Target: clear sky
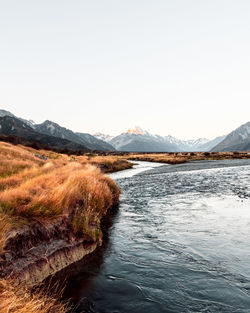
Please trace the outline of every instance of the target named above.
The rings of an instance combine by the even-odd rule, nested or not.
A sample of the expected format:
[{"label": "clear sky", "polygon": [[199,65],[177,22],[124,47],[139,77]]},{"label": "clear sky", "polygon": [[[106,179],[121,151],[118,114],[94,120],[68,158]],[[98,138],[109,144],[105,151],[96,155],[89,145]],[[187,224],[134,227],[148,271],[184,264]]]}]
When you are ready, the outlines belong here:
[{"label": "clear sky", "polygon": [[39,0],[0,0],[0,108],[12,111],[15,115],[41,122],[47,118],[73,130],[92,133],[98,131],[114,135],[123,132],[135,124],[153,133],[164,135],[170,134],[181,139],[204,137],[212,138],[218,135],[226,134],[242,124],[250,120],[250,0]]}]

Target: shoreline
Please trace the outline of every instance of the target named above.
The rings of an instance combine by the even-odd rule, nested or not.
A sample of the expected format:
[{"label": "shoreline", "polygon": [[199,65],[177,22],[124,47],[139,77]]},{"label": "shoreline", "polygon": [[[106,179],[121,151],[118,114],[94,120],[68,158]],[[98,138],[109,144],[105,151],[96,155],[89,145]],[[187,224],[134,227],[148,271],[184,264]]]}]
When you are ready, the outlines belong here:
[{"label": "shoreline", "polygon": [[[211,163],[218,160],[225,165],[228,161],[238,163],[250,165],[250,154],[241,154],[243,158],[235,158],[241,155],[237,153],[215,154],[178,153],[137,155],[107,156],[90,155],[86,156],[63,155],[50,151],[40,151],[30,148],[0,143],[0,156],[9,167],[2,167],[3,172],[0,176],[0,279],[0,283],[10,285],[15,288],[21,285],[26,290],[37,286],[50,277],[91,255],[102,245],[106,238],[109,226],[107,221],[118,211],[120,190],[113,179],[129,177],[148,170],[152,173],[157,173],[157,168],[165,165],[167,173],[190,170],[199,170],[199,162],[204,166],[204,162]],[[138,164],[130,163],[137,160]],[[0,290],[0,300],[2,295]]]},{"label": "shoreline", "polygon": [[[41,159],[41,151],[37,154],[36,150],[29,148],[0,143],[0,155],[3,165],[0,169],[0,285],[0,312],[4,312],[11,307],[12,312],[17,312],[21,302],[23,306],[27,305],[21,301],[28,294],[29,302],[27,303],[31,308],[36,294],[31,289],[40,285],[44,280],[94,252],[103,242],[106,218],[114,213],[119,203],[120,190],[114,181],[100,170],[100,164],[104,164],[105,168],[129,167],[133,165],[126,161],[117,162],[112,158],[97,158],[97,166],[92,164],[86,156],[75,157],[62,155],[51,152],[44,152]],[[42,309],[45,300],[50,296],[45,295],[39,295],[39,301]],[[55,301],[51,298],[47,305],[51,308],[47,312],[52,312],[51,304]],[[46,312],[38,309],[33,312]],[[62,296],[58,295],[58,299]]]}]

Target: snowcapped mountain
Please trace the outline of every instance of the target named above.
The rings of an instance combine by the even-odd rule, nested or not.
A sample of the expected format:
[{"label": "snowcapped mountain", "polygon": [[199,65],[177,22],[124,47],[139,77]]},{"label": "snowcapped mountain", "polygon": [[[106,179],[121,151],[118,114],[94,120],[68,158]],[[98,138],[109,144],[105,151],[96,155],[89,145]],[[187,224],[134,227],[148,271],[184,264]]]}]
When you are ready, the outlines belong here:
[{"label": "snowcapped mountain", "polygon": [[154,135],[148,132],[137,126],[115,137],[108,136],[99,133],[95,135],[110,143],[118,150],[122,151],[143,152],[159,152],[196,151],[209,151],[216,145],[226,137],[224,136],[218,137],[212,140],[202,138],[191,140],[181,140],[174,137],[170,135],[166,136]]},{"label": "snowcapped mountain", "polygon": [[109,143],[103,140],[97,138],[87,133],[81,133],[77,132],[76,135],[77,135],[85,142],[87,147],[91,147],[92,150],[110,151],[114,151],[115,150],[114,146],[113,146]]},{"label": "snowcapped mountain", "polygon": [[115,136],[106,135],[102,133],[98,132],[97,132],[92,135],[98,139],[102,140],[106,142],[110,142],[114,137]]},{"label": "snowcapped mountain", "polygon": [[[9,134],[22,137],[21,133],[28,138],[28,132],[23,132],[26,125],[36,133],[36,137],[34,134],[29,138],[37,138],[46,145],[46,138],[55,146],[56,139],[51,140],[51,137],[64,140],[65,148],[70,147],[77,149],[81,147],[85,149],[107,151],[112,151],[116,149],[122,151],[145,152],[158,152],[199,151],[209,151],[250,150],[250,141],[249,137],[250,129],[250,122],[243,125],[227,136],[223,136],[210,140],[202,138],[191,140],[180,140],[170,135],[166,136],[154,135],[146,131],[139,127],[131,128],[127,131],[115,137],[99,133],[95,133],[94,136],[86,133],[76,133],[51,121],[46,121],[40,124],[36,124],[32,121],[19,118],[10,112],[5,110],[0,110],[0,118],[7,116],[20,121],[23,122],[23,126],[18,125],[20,135],[16,129],[15,131],[8,128]],[[61,150],[63,147],[63,142],[61,140],[58,144]],[[40,138],[37,134],[47,135],[47,137]],[[71,146],[69,145],[69,141],[71,142]]]},{"label": "snowcapped mountain", "polygon": [[133,128],[127,129],[129,130],[125,133],[127,134],[142,135],[150,135],[149,133],[138,126],[136,126]]},{"label": "snowcapped mountain", "polygon": [[191,152],[191,151],[195,152],[202,151],[209,151],[215,146],[221,142],[227,136],[221,136],[217,137],[214,139],[210,140],[205,138],[201,138],[190,140],[183,140],[177,139],[171,136],[167,136],[166,139],[173,143],[177,144],[179,148],[179,151]]},{"label": "snowcapped mountain", "polygon": [[16,116],[10,112],[2,109],[0,109],[0,117],[8,116],[16,118],[20,120],[32,128],[34,128],[35,122],[32,120],[28,120],[21,118],[20,118]]},{"label": "snowcapped mountain", "polygon": [[161,152],[174,151],[178,151],[178,147],[174,144],[170,143],[166,141],[162,138],[151,135],[145,134],[124,133],[112,139],[110,142],[116,149],[121,151],[142,152]]},{"label": "snowcapped mountain", "polygon": [[201,147],[202,147],[210,141],[210,140],[205,138],[201,138],[190,140],[181,140],[174,137],[170,135],[164,137],[165,139],[166,140],[178,146],[179,151],[187,151],[185,152],[192,151],[203,151]]},{"label": "snowcapped mountain", "polygon": [[137,127],[129,129],[128,131],[120,135],[113,138],[110,142],[116,149],[121,151],[144,152],[159,152],[174,151],[178,151],[178,146],[174,143],[167,141],[163,136],[153,135],[137,126]]},{"label": "snowcapped mountain", "polygon": [[242,125],[233,131],[222,141],[211,150],[213,151],[237,151],[237,150],[241,151],[245,151],[250,150],[250,122],[246,122],[248,123]]},{"label": "snowcapped mountain", "polygon": [[0,110],[0,117],[8,116],[13,117],[17,117],[15,115],[8,111],[1,109]]}]

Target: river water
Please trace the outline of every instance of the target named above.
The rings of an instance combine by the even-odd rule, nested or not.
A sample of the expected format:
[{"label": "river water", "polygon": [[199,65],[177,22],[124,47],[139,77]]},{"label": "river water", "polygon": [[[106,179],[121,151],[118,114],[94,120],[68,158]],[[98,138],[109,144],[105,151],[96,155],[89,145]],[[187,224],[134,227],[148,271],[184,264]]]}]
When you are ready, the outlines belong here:
[{"label": "river water", "polygon": [[151,164],[139,162],[135,169],[111,175],[122,188],[121,203],[117,214],[110,229],[108,242],[96,256],[81,265],[78,274],[70,279],[67,288],[68,295],[80,303],[77,312],[119,313],[204,312],[250,312],[250,160],[234,160],[232,161],[206,161],[177,165],[167,165]]}]

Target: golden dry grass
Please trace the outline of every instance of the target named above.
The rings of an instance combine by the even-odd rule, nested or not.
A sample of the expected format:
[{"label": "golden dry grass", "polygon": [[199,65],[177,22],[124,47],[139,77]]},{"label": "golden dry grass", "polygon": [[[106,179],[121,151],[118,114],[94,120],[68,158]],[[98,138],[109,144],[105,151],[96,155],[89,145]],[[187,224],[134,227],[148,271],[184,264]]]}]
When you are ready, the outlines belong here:
[{"label": "golden dry grass", "polygon": [[[118,202],[120,190],[112,179],[102,173],[101,169],[107,172],[132,167],[130,163],[117,157],[84,156],[70,156],[49,151],[36,150],[21,146],[15,146],[8,143],[0,142],[0,253],[4,248],[5,240],[9,231],[14,228],[18,228],[28,224],[33,220],[52,222],[60,216],[73,214],[72,227],[76,233],[86,234],[98,241],[102,241],[101,221],[110,207]],[[15,287],[12,283],[5,280],[0,280],[0,313],[49,313],[68,312],[67,306],[58,300],[58,296],[52,297],[40,292],[32,293],[23,286]]]},{"label": "golden dry grass", "polygon": [[88,155],[90,156],[80,156],[76,157],[76,160],[82,164],[92,164],[98,167],[102,170],[102,172],[108,173],[127,169],[132,168],[133,164],[132,163],[127,161],[124,157],[117,155],[111,156]]},{"label": "golden dry grass", "polygon": [[[1,163],[8,162],[9,166],[1,168],[0,177],[0,251],[3,244],[4,234],[10,229],[33,219],[48,219],[55,218],[63,214],[68,214],[74,211],[75,213],[73,224],[75,231],[81,231],[90,234],[94,228],[100,233],[99,227],[100,221],[110,207],[118,201],[120,190],[110,178],[102,173],[101,169],[91,164],[95,163],[101,166],[105,161],[109,162],[110,166],[118,160],[111,156],[107,161],[105,157],[94,157],[94,162],[87,156],[69,156],[47,151],[37,151],[33,149],[20,146],[16,146],[6,143],[0,143],[0,153]],[[46,160],[39,159],[41,155],[45,156]],[[22,161],[22,168],[16,166]]]},{"label": "golden dry grass", "polygon": [[61,294],[59,293],[54,296],[49,296],[43,291],[32,292],[27,289],[23,286],[15,287],[12,283],[5,280],[0,280],[0,313],[64,313],[69,312],[70,308],[67,304],[60,301]]},{"label": "golden dry grass", "polygon": [[26,178],[16,186],[0,191],[0,205],[2,212],[13,216],[32,217],[48,217],[57,216],[62,214],[68,213],[80,205],[82,210],[88,210],[92,208],[97,212],[107,209],[111,206],[117,195],[112,193],[109,187],[110,183],[110,179],[102,174],[100,170],[92,165],[83,165],[75,162],[58,167],[51,167],[49,172],[42,173],[39,169],[39,175],[34,177],[35,168],[33,171],[33,177]]},{"label": "golden dry grass", "polygon": [[250,155],[246,152],[179,152],[177,153],[131,153],[127,155],[127,159],[131,160],[155,162],[171,164],[178,164],[187,162],[191,161],[208,160],[214,160],[235,159],[239,159],[250,158]]}]

